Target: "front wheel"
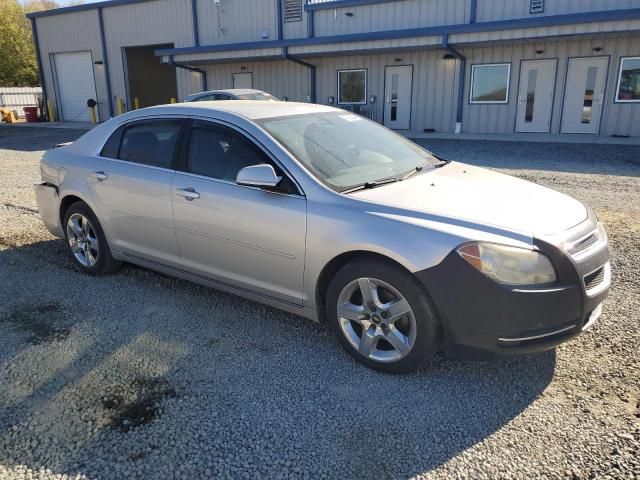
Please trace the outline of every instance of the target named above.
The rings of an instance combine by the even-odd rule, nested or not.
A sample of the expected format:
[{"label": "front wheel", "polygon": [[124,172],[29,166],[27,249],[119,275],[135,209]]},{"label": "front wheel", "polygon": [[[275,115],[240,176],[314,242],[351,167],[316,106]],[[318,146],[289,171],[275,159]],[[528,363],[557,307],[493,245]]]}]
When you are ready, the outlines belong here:
[{"label": "front wheel", "polygon": [[329,323],[342,347],[359,362],[371,368],[390,373],[407,373],[421,366],[436,353],[440,345],[440,327],[430,298],[415,278],[401,268],[375,260],[369,261],[360,259],[349,263],[339,270],[329,285],[326,306]]}]

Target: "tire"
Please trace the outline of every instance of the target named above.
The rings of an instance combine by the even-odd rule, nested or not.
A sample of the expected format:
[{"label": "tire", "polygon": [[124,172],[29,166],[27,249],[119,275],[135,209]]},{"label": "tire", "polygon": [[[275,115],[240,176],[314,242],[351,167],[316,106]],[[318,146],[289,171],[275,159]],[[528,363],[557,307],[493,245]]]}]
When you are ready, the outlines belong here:
[{"label": "tire", "polygon": [[[432,301],[423,286],[410,274],[398,266],[375,259],[362,257],[349,262],[338,271],[329,284],[326,297],[326,308],[328,323],[343,348],[357,361],[370,368],[384,372],[397,374],[410,372],[422,366],[438,352],[441,344],[441,328]],[[371,291],[366,297],[373,301],[366,308],[362,293],[363,289]],[[338,304],[341,308],[338,316]]]},{"label": "tire", "polygon": [[96,216],[86,203],[80,201],[72,204],[65,212],[63,220],[63,228],[66,241],[75,263],[83,272],[93,275],[105,275],[116,271],[123,264],[113,258],[104,232]]}]

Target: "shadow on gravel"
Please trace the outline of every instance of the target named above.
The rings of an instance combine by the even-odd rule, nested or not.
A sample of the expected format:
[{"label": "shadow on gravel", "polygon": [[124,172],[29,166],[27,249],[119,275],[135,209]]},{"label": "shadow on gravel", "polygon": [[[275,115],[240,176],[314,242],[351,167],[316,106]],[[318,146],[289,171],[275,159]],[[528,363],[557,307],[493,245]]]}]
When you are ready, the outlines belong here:
[{"label": "shadow on gravel", "polygon": [[52,149],[56,144],[74,141],[85,133],[87,130],[77,129],[69,129],[42,127],[0,126],[0,149],[29,152]]},{"label": "shadow on gravel", "polygon": [[[294,476],[341,478],[405,478],[431,471],[500,430],[530,406],[553,380],[555,352],[495,363],[467,363],[438,360],[414,374],[399,376],[384,375],[359,366],[340,350],[327,329],[291,315],[229,295],[129,266],[109,277],[90,277],[73,269],[61,241],[54,240],[13,247],[7,239],[0,254],[0,318],[0,347],[7,339],[4,329],[46,330],[47,316],[63,311],[74,317],[72,334],[53,343],[25,343],[0,353],[0,465],[10,468],[25,464],[31,469],[50,468],[53,473],[108,478],[161,478],[176,476],[191,478],[270,478]],[[8,395],[53,359],[62,352],[69,352],[69,361],[47,371],[51,376],[15,398]]]},{"label": "shadow on gravel", "polygon": [[640,145],[581,144],[484,141],[437,139],[414,139],[415,142],[444,158],[483,167],[520,170],[525,169],[554,172],[615,175],[634,177],[640,177]]}]

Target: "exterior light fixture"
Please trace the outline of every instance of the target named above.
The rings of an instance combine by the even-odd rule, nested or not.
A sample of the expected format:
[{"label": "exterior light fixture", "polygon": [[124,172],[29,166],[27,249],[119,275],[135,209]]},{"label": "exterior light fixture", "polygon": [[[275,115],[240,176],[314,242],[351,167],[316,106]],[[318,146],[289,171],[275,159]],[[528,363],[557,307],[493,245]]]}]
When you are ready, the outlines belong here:
[{"label": "exterior light fixture", "polygon": [[604,48],[599,46],[592,49],[594,50],[592,51],[597,52],[601,52],[603,49]]},{"label": "exterior light fixture", "polygon": [[104,62],[101,60],[96,60],[98,61],[94,61],[94,65],[104,65]]},{"label": "exterior light fixture", "polygon": [[452,54],[448,53],[443,56],[444,61],[445,60],[455,60],[455,56]]},{"label": "exterior light fixture", "polygon": [[540,55],[544,53],[544,50],[540,49],[538,49],[537,51],[536,49],[536,54]]}]

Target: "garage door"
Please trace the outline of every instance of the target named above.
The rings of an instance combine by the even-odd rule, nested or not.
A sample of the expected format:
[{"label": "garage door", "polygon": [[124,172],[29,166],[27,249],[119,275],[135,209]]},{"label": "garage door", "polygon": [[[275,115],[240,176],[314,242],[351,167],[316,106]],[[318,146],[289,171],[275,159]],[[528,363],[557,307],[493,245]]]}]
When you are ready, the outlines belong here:
[{"label": "garage door", "polygon": [[90,121],[87,106],[87,99],[96,99],[96,92],[92,60],[90,52],[72,52],[70,53],[55,53],[54,58],[57,81],[58,99],[61,120],[68,121]]}]

